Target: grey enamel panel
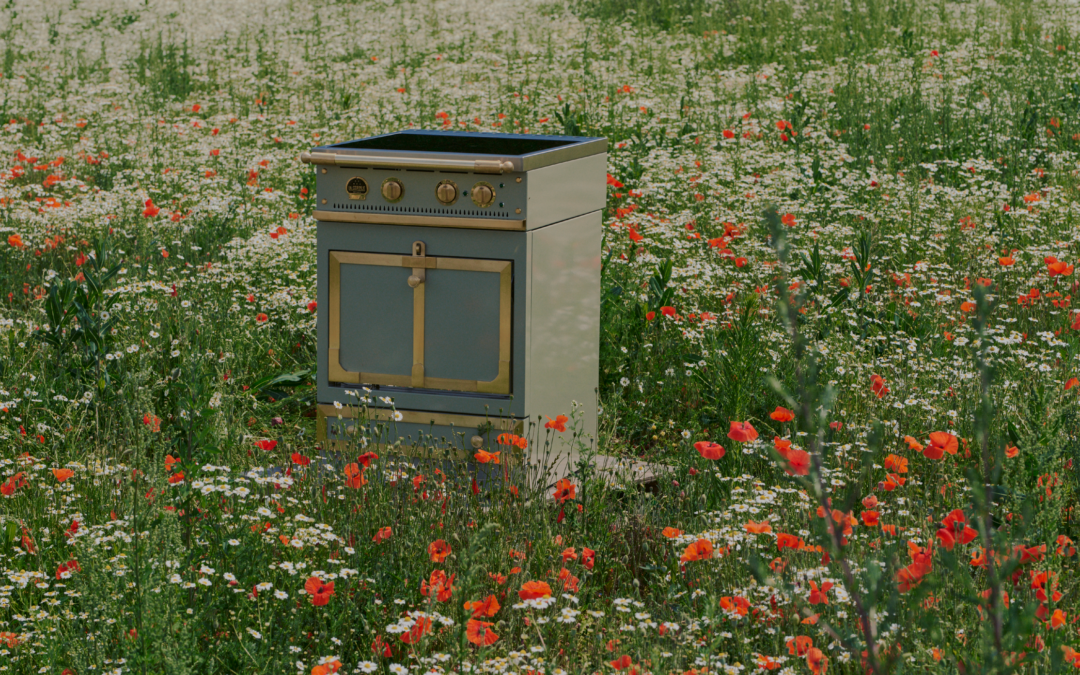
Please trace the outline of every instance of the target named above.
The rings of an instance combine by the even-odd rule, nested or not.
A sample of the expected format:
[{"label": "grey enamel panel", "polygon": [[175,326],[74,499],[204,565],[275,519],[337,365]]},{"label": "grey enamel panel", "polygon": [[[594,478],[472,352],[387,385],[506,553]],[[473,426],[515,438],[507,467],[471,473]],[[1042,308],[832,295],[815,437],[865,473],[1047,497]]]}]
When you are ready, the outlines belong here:
[{"label": "grey enamel panel", "polygon": [[409,375],[412,369],[413,293],[407,282],[410,269],[368,265],[342,264],[340,268],[341,301],[340,306],[340,363],[347,371],[402,375]]},{"label": "grey enamel panel", "polygon": [[432,377],[482,381],[489,381],[497,378],[499,357],[499,312],[500,278],[498,273],[441,269],[428,271],[425,291],[425,375]]},{"label": "grey enamel panel", "polygon": [[[316,178],[316,189],[320,209],[332,211],[443,217],[448,216],[501,219],[525,219],[527,202],[527,185],[521,173],[498,175],[458,172],[334,167],[318,167]],[[495,200],[492,205],[482,208],[475,205],[467,194],[480,182],[490,184],[495,193]],[[457,187],[460,195],[452,205],[445,205],[436,199],[436,189],[439,183],[451,180]],[[389,202],[381,194],[382,182],[389,178],[394,178],[401,182],[405,192],[397,202]],[[370,185],[365,199],[350,199],[345,186],[354,177],[362,177]]]},{"label": "grey enamel panel", "polygon": [[[372,443],[382,443],[391,442],[400,437],[405,445],[419,444],[425,448],[465,450],[470,453],[475,452],[471,443],[472,437],[477,435],[477,428],[472,427],[396,422],[365,422],[362,427],[364,436]],[[327,418],[327,439],[332,441],[337,440],[357,440],[356,434],[347,432],[355,426],[355,420]],[[483,437],[485,442],[481,447],[489,451],[506,450],[499,447],[496,441],[500,431],[488,431]],[[380,427],[379,434],[389,434],[388,437],[377,436],[374,430]]]},{"label": "grey enamel panel", "polygon": [[[328,286],[329,250],[408,255],[414,241],[425,241],[428,256],[511,261],[515,274],[525,269],[526,233],[412,226],[318,222],[318,311],[317,320],[318,344],[318,400],[325,403],[346,402],[350,399],[344,392],[359,389],[355,384],[332,386],[328,381],[328,316],[324,309],[329,307]],[[524,416],[523,373],[525,330],[525,284],[514,283],[512,291],[511,396],[386,387],[374,388],[373,394],[392,397],[399,409],[481,415],[482,414]],[[429,297],[434,287],[425,288],[425,309],[434,302]],[[411,355],[412,340],[411,334],[402,347]],[[412,299],[410,295],[406,305],[411,328]],[[428,331],[431,320],[425,319],[425,336],[432,335]],[[436,273],[450,270],[427,270],[432,279]],[[433,354],[436,364],[443,358],[442,354]],[[491,352],[497,360],[498,348],[497,343]],[[495,376],[479,378],[469,378],[490,381]],[[497,313],[497,301],[490,310]],[[424,364],[426,373],[435,376]],[[411,270],[403,268],[406,278]],[[346,339],[343,328],[342,348]],[[461,306],[462,297],[455,301]]]}]

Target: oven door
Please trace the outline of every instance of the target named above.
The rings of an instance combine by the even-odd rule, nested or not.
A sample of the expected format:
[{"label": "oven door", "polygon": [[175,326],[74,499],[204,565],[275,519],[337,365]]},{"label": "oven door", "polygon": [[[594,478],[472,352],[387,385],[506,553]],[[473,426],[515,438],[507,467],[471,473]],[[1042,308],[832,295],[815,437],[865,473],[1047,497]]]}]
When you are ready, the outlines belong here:
[{"label": "oven door", "polygon": [[428,256],[424,242],[416,241],[408,255],[346,251],[329,251],[329,327],[328,378],[331,383],[377,385],[406,388],[505,395],[511,394],[512,261]]}]

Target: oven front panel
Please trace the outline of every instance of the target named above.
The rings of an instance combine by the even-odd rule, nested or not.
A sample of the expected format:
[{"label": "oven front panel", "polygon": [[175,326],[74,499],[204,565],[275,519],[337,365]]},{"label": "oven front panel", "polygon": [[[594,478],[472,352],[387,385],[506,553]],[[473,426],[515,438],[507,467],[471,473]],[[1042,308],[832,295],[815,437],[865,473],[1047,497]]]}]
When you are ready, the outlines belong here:
[{"label": "oven front panel", "polygon": [[347,390],[368,396],[391,397],[399,409],[481,415],[522,414],[525,284],[514,284],[514,273],[525,269],[526,233],[358,223],[319,222],[318,334],[319,344],[318,398],[321,403],[354,403]]}]

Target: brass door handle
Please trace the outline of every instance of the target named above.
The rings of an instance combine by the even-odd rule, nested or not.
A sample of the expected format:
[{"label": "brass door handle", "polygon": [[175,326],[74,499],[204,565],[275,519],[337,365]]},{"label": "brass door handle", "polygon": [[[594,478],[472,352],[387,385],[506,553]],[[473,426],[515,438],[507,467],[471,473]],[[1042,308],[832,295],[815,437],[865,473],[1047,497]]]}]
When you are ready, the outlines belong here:
[{"label": "brass door handle", "polygon": [[[424,278],[415,274],[409,276],[407,282],[410,287],[415,288],[424,282]],[[422,270],[420,274],[423,274]]]}]

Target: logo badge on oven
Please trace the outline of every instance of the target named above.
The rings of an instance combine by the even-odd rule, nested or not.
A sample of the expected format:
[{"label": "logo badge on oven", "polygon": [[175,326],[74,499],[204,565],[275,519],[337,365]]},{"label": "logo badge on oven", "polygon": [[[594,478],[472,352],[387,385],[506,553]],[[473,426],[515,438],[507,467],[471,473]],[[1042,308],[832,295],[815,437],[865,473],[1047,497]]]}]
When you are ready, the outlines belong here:
[{"label": "logo badge on oven", "polygon": [[365,200],[368,193],[369,186],[366,180],[361,177],[357,176],[349,179],[346,185],[346,191],[350,199],[357,200]]}]

